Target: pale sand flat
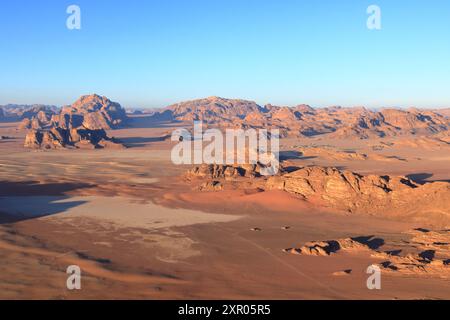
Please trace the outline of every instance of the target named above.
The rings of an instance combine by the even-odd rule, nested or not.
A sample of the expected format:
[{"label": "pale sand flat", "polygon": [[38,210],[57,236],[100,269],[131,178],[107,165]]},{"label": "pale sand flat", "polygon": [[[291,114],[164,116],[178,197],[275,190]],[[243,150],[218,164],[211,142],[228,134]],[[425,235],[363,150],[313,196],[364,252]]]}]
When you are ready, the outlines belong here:
[{"label": "pale sand flat", "polygon": [[8,214],[25,218],[43,217],[45,219],[51,219],[83,217],[109,221],[120,227],[143,228],[160,229],[206,223],[223,222],[229,222],[241,218],[235,215],[215,214],[192,210],[168,208],[151,203],[141,203],[133,202],[129,199],[124,197],[78,196],[73,197],[49,196],[30,196],[28,197],[1,197],[2,211]]}]

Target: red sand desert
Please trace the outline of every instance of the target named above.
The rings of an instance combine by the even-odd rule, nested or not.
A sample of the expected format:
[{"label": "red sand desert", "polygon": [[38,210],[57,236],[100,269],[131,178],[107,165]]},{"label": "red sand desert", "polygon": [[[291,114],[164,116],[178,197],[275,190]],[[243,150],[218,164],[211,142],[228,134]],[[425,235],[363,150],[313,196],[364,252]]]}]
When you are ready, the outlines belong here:
[{"label": "red sand desert", "polygon": [[[181,103],[150,113],[127,113],[119,104],[97,95],[88,95],[61,109],[38,106],[6,108],[0,113],[0,299],[326,299],[450,299],[450,117],[440,110],[339,108],[315,109],[305,105],[293,107],[260,106],[253,102],[214,97]],[[191,128],[194,120],[202,120],[206,126],[214,128],[280,128],[280,173],[271,177],[260,176],[258,165],[174,165],[170,156],[174,143],[169,137],[179,127]],[[82,270],[82,290],[69,291],[66,287],[66,267],[77,264]],[[369,290],[366,284],[369,265],[380,266],[382,290]]]}]

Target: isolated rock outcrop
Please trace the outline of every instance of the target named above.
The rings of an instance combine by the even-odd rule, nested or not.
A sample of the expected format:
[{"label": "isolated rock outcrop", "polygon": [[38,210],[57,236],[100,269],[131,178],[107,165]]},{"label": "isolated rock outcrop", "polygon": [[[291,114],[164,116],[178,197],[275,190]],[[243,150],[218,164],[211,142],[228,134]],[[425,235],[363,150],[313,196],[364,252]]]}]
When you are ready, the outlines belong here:
[{"label": "isolated rock outcrop", "polygon": [[71,105],[63,107],[59,115],[52,120],[57,123],[57,125],[63,128],[76,128],[81,127],[92,130],[107,129],[112,129],[117,128],[125,124],[127,120],[126,110],[121,107],[121,105],[108,99],[108,98],[94,94],[92,95],[86,95],[81,97]]},{"label": "isolated rock outcrop", "polygon": [[125,111],[118,103],[112,102],[105,97],[101,97],[97,95],[83,96],[73,104],[62,108],[60,113],[57,114],[44,108],[35,108],[24,113],[24,118],[18,128],[25,129],[31,129],[27,135],[25,141],[24,146],[30,148],[53,149],[74,147],[75,148],[90,148],[121,147],[122,145],[114,139],[107,136],[105,129],[115,128],[123,124],[127,119]]},{"label": "isolated rock outcrop", "polygon": [[319,241],[315,241],[307,242],[299,248],[291,248],[283,249],[283,251],[288,253],[295,254],[305,255],[322,256],[328,256],[336,253],[342,250],[347,251],[355,251],[368,250],[369,248],[368,246],[356,238],[347,238],[343,239],[335,240]]},{"label": "isolated rock outcrop", "polygon": [[242,177],[253,178],[257,177],[261,177],[261,169],[264,167],[259,163],[257,164],[228,165],[210,164],[204,164],[197,166],[190,170],[184,176],[189,179],[195,178],[214,179],[233,179]]},{"label": "isolated rock outcrop", "polygon": [[[333,240],[307,242],[298,248],[291,248],[283,249],[284,252],[297,255],[320,256],[329,256],[341,254],[345,252],[356,255],[361,254],[368,256],[373,259],[373,264],[379,266],[383,273],[400,276],[415,276],[450,279],[450,229],[438,230],[416,229],[406,233],[413,236],[411,239],[404,239],[400,242],[388,243],[390,250],[381,250],[386,243],[384,239],[371,236],[364,236]],[[338,275],[342,275],[342,271],[338,271],[332,274]]]},{"label": "isolated rock outcrop", "polygon": [[218,191],[223,190],[223,186],[221,182],[219,181],[213,180],[215,181],[210,181],[206,182],[201,185],[200,185],[198,189],[201,191]]},{"label": "isolated rock outcrop", "polygon": [[277,175],[265,177],[258,174],[261,168],[256,165],[241,166],[219,165],[201,165],[187,172],[185,176],[194,184],[197,179],[204,183],[208,181],[216,180],[222,182],[235,182],[232,187],[241,189],[280,190],[293,194],[307,201],[323,206],[346,212],[381,215],[396,218],[404,218],[409,217],[416,220],[427,220],[437,224],[450,223],[450,182],[436,182],[420,185],[405,177],[369,175],[365,176],[346,170],[342,171],[332,167],[320,167],[316,166],[300,168],[287,172],[281,168]]},{"label": "isolated rock outcrop", "polygon": [[364,176],[348,171],[341,171],[335,168],[329,167],[305,167],[278,177],[270,177],[267,182],[267,189],[280,189],[291,193],[295,193],[306,197],[317,194],[321,194],[328,199],[337,199],[341,200],[353,198],[356,195],[363,195],[379,199],[383,198],[393,190],[407,190],[418,187],[415,183],[405,178],[400,177],[378,176],[374,175]]},{"label": "isolated rock outcrop", "polygon": [[35,149],[49,149],[72,148],[122,148],[123,146],[113,139],[108,137],[103,129],[98,130],[78,129],[66,129],[59,127],[54,127],[48,130],[32,130],[26,135],[24,147]]},{"label": "isolated rock outcrop", "polygon": [[30,119],[30,120],[36,117],[37,118],[42,121],[44,120],[48,120],[50,119],[52,115],[57,113],[57,111],[56,107],[44,105],[35,105],[28,107],[24,108],[20,114],[21,119]]}]

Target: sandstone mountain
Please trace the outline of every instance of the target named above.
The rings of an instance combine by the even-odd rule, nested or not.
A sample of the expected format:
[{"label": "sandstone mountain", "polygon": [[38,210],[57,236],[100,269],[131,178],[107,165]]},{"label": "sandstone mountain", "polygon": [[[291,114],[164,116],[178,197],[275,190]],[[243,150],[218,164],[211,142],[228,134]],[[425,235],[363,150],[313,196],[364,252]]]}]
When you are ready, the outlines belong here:
[{"label": "sandstone mountain", "polygon": [[159,112],[154,115],[155,118],[170,118],[177,121],[187,121],[191,122],[200,120],[208,124],[226,127],[234,127],[236,119],[238,124],[242,123],[245,117],[249,114],[259,114],[264,111],[264,110],[255,103],[250,101],[234,99],[225,99],[218,97],[210,97],[208,98],[183,102],[172,105]]},{"label": "sandstone mountain", "polygon": [[[297,255],[320,256],[330,256],[344,254],[359,255],[357,254],[368,256],[386,273],[398,276],[416,276],[450,279],[450,230],[446,229],[442,230],[430,230],[422,228],[418,228],[405,233],[410,236],[398,242],[387,243],[389,250],[382,249],[386,244],[384,239],[373,236],[363,236],[333,240],[317,241],[310,241],[297,248],[296,247],[283,249],[287,253]],[[340,272],[336,272],[332,275],[345,275],[345,273]],[[347,270],[347,274],[351,273],[351,270]]]},{"label": "sandstone mountain", "polygon": [[19,125],[18,129],[44,129],[55,126],[67,129],[72,128],[83,128],[93,130],[105,129],[105,130],[118,128],[126,123],[127,119],[126,111],[119,104],[99,95],[94,94],[81,97],[71,105],[65,106],[57,112],[45,106],[37,106],[24,110],[21,114],[22,121]]},{"label": "sandstone mountain", "polygon": [[279,128],[282,136],[307,137],[328,134],[332,137],[343,138],[355,138],[365,139],[373,137],[382,137],[404,135],[428,135],[450,131],[450,118],[444,112],[440,113],[436,110],[407,109],[383,109],[375,112],[362,107],[354,108],[333,107],[316,109],[306,105],[301,105],[294,107],[283,107],[268,105],[262,107],[251,101],[211,97],[209,98],[177,103],[155,113],[153,117],[158,120],[191,122],[195,120],[200,120],[209,125],[221,127],[256,128]]},{"label": "sandstone mountain", "polygon": [[127,120],[126,110],[121,107],[121,105],[108,99],[95,94],[81,97],[71,105],[62,107],[60,114],[53,119],[61,128],[75,128],[82,127],[86,129],[96,130],[103,129],[112,129],[117,128],[125,124]]},{"label": "sandstone mountain", "polygon": [[120,143],[114,139],[107,136],[105,130],[119,127],[125,123],[127,119],[125,111],[118,103],[113,102],[106,98],[94,94],[92,95],[83,96],[70,106],[64,106],[58,114],[51,110],[40,108],[34,108],[23,113],[23,119],[19,126],[19,129],[31,129],[27,135],[25,141],[24,146],[28,148],[40,149],[77,148],[86,148],[123,147]]},{"label": "sandstone mountain", "polygon": [[101,129],[115,129],[125,124],[127,120],[127,116],[125,110],[117,103],[111,101],[107,98],[94,94],[81,97],[71,105],[62,107],[57,113],[53,108],[45,106],[37,106],[24,110],[20,115],[23,120],[19,126],[19,129],[34,128],[34,129],[43,128],[50,126],[58,126],[64,128],[77,128],[82,127],[86,129],[96,130]]}]

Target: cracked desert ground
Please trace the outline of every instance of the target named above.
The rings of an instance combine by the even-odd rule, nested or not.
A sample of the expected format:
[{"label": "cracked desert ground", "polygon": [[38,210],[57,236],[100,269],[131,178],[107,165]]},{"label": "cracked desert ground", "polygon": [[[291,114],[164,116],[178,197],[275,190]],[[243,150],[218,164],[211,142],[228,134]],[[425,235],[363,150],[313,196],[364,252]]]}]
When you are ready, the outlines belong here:
[{"label": "cracked desert ground", "polygon": [[[128,142],[130,148],[118,150],[32,150],[23,148],[25,133],[16,131],[17,122],[0,122],[0,135],[13,137],[0,142],[0,299],[334,299],[450,299],[450,292],[448,211],[437,209],[425,198],[415,197],[420,206],[432,208],[425,214],[399,215],[353,214],[331,206],[321,206],[281,190],[262,190],[258,188],[225,188],[220,191],[200,191],[182,177],[193,166],[175,166],[169,158],[174,143],[161,137],[174,129],[171,123],[154,125],[145,121],[145,117],[136,116],[130,126],[107,133]],[[450,180],[450,146],[437,145],[426,148],[419,143],[410,143],[409,138],[383,138],[384,148],[376,148],[381,142],[376,138],[361,140],[329,139],[318,137],[305,139],[287,138],[281,140],[281,150],[285,152],[284,164],[299,167],[330,166],[364,175],[406,176],[419,183]],[[382,290],[369,290],[366,285],[368,265],[382,263],[387,260],[402,265],[404,269],[382,268]],[[310,241],[340,241],[342,250],[325,254],[304,254],[302,247]],[[66,287],[66,267],[77,264],[82,269],[82,290],[69,291]],[[428,251],[434,257],[424,257],[423,265],[413,258],[406,262],[407,254],[424,256]],[[369,155],[365,158],[341,156],[343,150]],[[400,250],[404,260],[398,262],[387,253]],[[300,147],[307,148],[302,156],[295,156],[291,151]],[[353,239],[345,248],[343,239]]]}]

